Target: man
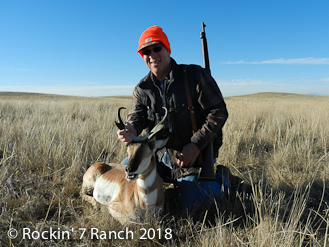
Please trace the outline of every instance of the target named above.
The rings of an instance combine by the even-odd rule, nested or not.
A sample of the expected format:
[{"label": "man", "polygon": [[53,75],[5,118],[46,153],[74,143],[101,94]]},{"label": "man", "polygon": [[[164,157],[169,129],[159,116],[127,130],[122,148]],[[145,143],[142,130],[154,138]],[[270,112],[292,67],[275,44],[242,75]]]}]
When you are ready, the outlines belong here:
[{"label": "man", "polygon": [[[157,153],[159,162],[157,167],[160,175],[166,181],[170,173],[170,169],[179,170],[181,175],[176,176],[180,201],[183,206],[191,209],[206,202],[223,193],[221,186],[222,181],[214,182],[200,182],[197,178],[198,156],[207,146],[213,144],[216,158],[218,153],[218,149],[221,145],[222,137],[221,130],[228,116],[226,105],[217,84],[208,71],[196,65],[179,65],[170,57],[171,51],[170,44],[166,35],[159,26],[152,26],[144,31],[139,40],[139,46],[137,51],[141,56],[150,71],[147,76],[138,83],[134,90],[132,108],[129,113],[125,130],[117,130],[118,138],[126,144],[132,142],[132,135],[138,135],[146,128],[152,129],[161,119],[164,114],[163,106],[167,108],[168,114],[164,129],[157,135],[157,139],[169,137],[166,147]],[[192,101],[196,124],[198,130],[193,134],[193,132],[185,87],[187,81]],[[230,184],[220,175],[216,175],[217,180],[224,180],[226,188]]]}]

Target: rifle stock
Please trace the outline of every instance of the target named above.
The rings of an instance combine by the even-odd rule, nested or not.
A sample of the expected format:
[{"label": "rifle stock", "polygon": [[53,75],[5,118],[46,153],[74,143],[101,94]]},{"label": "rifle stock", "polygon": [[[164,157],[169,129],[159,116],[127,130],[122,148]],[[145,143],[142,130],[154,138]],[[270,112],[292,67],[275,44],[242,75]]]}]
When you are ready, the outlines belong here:
[{"label": "rifle stock", "polygon": [[[213,146],[213,142],[211,141],[204,149],[200,154],[201,155],[202,153],[202,160],[203,162],[201,171],[199,175],[199,181],[211,181],[215,180],[214,163]],[[210,73],[210,68],[208,51],[207,42],[205,31],[206,26],[203,21],[202,23],[202,29],[201,36],[202,46],[203,62],[204,68],[208,70]]]}]

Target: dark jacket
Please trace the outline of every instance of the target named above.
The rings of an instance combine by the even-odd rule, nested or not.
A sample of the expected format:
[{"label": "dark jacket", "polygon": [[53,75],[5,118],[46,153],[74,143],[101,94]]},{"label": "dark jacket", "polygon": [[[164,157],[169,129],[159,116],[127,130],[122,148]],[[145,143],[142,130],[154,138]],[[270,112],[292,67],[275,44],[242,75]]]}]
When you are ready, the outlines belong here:
[{"label": "dark jacket", "polygon": [[[176,150],[181,151],[183,146],[191,142],[195,144],[201,151],[212,141],[214,141],[214,151],[217,151],[221,143],[222,137],[221,130],[228,116],[226,105],[217,84],[208,71],[197,65],[178,65],[172,58],[172,68],[170,72],[163,82],[162,89],[160,83],[151,72],[136,85],[133,94],[133,101],[132,108],[128,115],[128,122],[133,125],[139,135],[144,128],[152,129],[161,119],[164,113],[162,106],[165,106],[168,110],[168,117],[164,130],[157,135],[157,139],[169,137],[166,147]],[[187,70],[189,88],[194,108],[198,130],[193,136],[184,83],[184,70]]]}]

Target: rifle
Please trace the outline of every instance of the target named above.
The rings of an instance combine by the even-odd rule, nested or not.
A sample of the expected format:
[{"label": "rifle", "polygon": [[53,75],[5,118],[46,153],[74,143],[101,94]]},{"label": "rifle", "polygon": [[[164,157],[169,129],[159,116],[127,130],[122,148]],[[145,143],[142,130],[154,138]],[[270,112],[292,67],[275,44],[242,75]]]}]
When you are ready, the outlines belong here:
[{"label": "rifle", "polygon": [[205,30],[206,25],[202,21],[202,32],[200,33],[201,37],[202,46],[203,62],[204,68],[208,70],[210,72],[209,58],[208,51],[206,35]]},{"label": "rifle", "polygon": [[[201,151],[200,155],[202,158],[203,163],[201,171],[199,175],[199,181],[211,181],[215,180],[214,165],[213,144],[213,142],[211,142]],[[208,53],[207,41],[206,37],[205,30],[206,25],[202,21],[202,27],[201,38],[202,46],[203,60],[204,68],[208,70],[210,74],[209,56]]]}]

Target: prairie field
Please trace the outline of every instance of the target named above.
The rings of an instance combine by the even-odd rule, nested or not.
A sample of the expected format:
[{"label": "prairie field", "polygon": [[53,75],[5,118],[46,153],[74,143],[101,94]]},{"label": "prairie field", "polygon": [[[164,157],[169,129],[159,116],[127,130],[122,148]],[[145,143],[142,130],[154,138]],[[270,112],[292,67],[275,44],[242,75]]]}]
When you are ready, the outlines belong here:
[{"label": "prairie field", "polygon": [[132,222],[125,226],[121,225],[109,215],[104,207],[96,209],[80,198],[79,193],[84,172],[93,162],[100,161],[119,163],[126,155],[126,146],[117,139],[115,122],[118,107],[130,108],[131,97],[103,97],[99,98],[0,92],[0,246],[207,246],[329,246],[329,97],[323,96],[274,93],[265,93],[225,98],[230,117],[223,128],[224,138],[216,164],[232,183],[232,190],[228,196],[219,198],[206,208],[197,212],[187,212],[177,206],[175,185],[166,184],[165,211],[161,217],[146,217],[142,222]]}]

